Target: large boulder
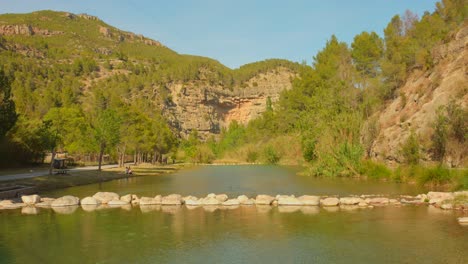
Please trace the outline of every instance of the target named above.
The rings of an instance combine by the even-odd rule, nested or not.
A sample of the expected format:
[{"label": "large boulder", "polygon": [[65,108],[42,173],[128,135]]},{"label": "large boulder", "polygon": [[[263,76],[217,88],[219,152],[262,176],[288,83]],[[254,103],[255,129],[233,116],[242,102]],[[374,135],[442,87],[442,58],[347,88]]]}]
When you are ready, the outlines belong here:
[{"label": "large boulder", "polygon": [[269,195],[257,195],[256,200],[255,198],[255,203],[258,205],[268,205],[272,204],[272,203],[275,199],[275,198]]},{"label": "large boulder", "polygon": [[80,203],[82,205],[97,205],[101,204],[100,201],[93,197],[86,197],[82,199]]},{"label": "large boulder", "polygon": [[161,196],[159,195],[155,197],[141,197],[139,200],[139,205],[160,205],[161,203]]},{"label": "large boulder", "polygon": [[217,196],[216,194],[216,199],[220,202],[222,203],[228,200],[228,196],[225,194],[218,194]]},{"label": "large boulder", "polygon": [[318,206],[320,203],[320,197],[318,196],[304,195],[297,198],[302,202],[303,205],[312,206]]},{"label": "large boulder", "polygon": [[182,203],[182,196],[178,194],[170,194],[170,195],[162,197],[161,205],[181,205]]},{"label": "large boulder", "polygon": [[321,205],[326,207],[329,206],[338,206],[340,202],[340,201],[338,198],[334,197],[329,197],[324,199],[323,199],[320,201]]},{"label": "large boulder", "polygon": [[297,198],[293,195],[289,196],[285,195],[284,195],[277,197],[278,205],[283,206],[300,206],[304,204]]},{"label": "large boulder", "polygon": [[201,205],[201,199],[196,198],[198,197],[191,196],[189,197],[185,197],[184,200],[185,205],[190,206],[197,206]]},{"label": "large boulder", "polygon": [[200,204],[205,205],[219,205],[222,203],[217,199],[215,198],[217,197],[210,196],[205,197],[207,198],[200,199]]},{"label": "large boulder", "polygon": [[245,195],[239,195],[237,198],[238,201],[242,204],[244,202],[248,201],[249,199],[250,198]]},{"label": "large boulder", "polygon": [[132,202],[132,194],[128,194],[126,195],[122,196],[121,195],[120,200],[126,202],[127,204]]},{"label": "large boulder", "polygon": [[136,195],[133,194],[131,198],[132,198],[131,203],[133,205],[138,205],[140,202],[140,198]]},{"label": "large boulder", "polygon": [[80,200],[79,199],[78,197],[68,195],[59,198],[53,201],[51,204],[52,207],[61,207],[72,206],[76,206],[78,205]]},{"label": "large boulder", "polygon": [[110,201],[115,200],[119,200],[119,198],[120,198],[118,194],[111,192],[99,192],[93,195],[93,197],[101,203],[103,204],[107,204]]},{"label": "large boulder", "polygon": [[236,199],[230,199],[222,203],[222,205],[227,206],[235,206],[240,205],[239,201]]},{"label": "large boulder", "polygon": [[25,195],[21,196],[22,202],[28,205],[33,205],[37,203],[41,202],[41,197],[39,195],[35,194],[33,195]]},{"label": "large boulder", "polygon": [[429,199],[429,204],[442,204],[442,202],[446,200],[450,200],[454,198],[454,194],[450,192],[429,192],[427,195],[427,199]]},{"label": "large boulder", "polygon": [[341,198],[340,199],[340,204],[345,205],[355,205],[359,204],[362,200],[361,198],[355,197],[343,197]]}]

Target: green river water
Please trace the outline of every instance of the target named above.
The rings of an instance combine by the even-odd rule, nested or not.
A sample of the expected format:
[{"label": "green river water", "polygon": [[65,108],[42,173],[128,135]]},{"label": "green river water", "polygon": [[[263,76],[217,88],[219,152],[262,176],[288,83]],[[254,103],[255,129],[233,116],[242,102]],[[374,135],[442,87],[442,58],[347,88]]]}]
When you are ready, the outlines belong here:
[{"label": "green river water", "polygon": [[[192,209],[184,207],[162,206],[103,209],[89,212],[79,207],[59,210],[41,209],[36,211],[14,210],[0,210],[0,263],[468,263],[468,227],[459,225],[456,219],[461,213],[447,211],[425,206],[380,207],[365,209],[302,207],[276,207],[244,206],[229,209],[217,207],[200,207]],[[270,166],[207,166],[179,171],[171,175],[138,177],[54,191],[41,195],[55,197],[70,194],[81,198],[99,191],[113,191],[120,194],[133,193],[143,196],[174,194],[204,196],[210,192],[227,194],[231,196],[265,194],[325,195],[374,194],[417,194],[425,191],[416,186],[367,181],[317,179],[308,177],[297,176],[294,168]]]}]

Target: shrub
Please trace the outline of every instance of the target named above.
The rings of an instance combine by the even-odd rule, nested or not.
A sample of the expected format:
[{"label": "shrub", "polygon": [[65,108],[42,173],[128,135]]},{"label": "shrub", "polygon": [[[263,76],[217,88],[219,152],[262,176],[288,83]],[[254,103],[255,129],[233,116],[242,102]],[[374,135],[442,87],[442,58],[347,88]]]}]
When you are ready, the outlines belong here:
[{"label": "shrub", "polygon": [[388,178],[392,175],[392,171],[383,164],[374,162],[370,160],[366,160],[362,162],[360,172],[363,175],[367,176],[371,178]]},{"label": "shrub", "polygon": [[280,155],[279,154],[272,146],[267,146],[269,147],[265,148],[265,156],[267,163],[274,164],[278,163],[280,159]]},{"label": "shrub", "polygon": [[419,179],[421,184],[425,184],[430,183],[438,185],[443,184],[449,183],[452,179],[450,170],[444,166],[443,165],[439,165],[439,166],[432,168],[428,168],[424,170]]},{"label": "shrub", "polygon": [[250,150],[247,152],[247,156],[246,161],[249,162],[256,162],[258,158],[258,153],[254,151]]},{"label": "shrub", "polygon": [[419,140],[418,138],[412,130],[410,135],[405,142],[401,147],[401,152],[403,156],[406,163],[409,164],[417,164],[419,163],[420,155],[420,151]]},{"label": "shrub", "polygon": [[437,111],[436,119],[434,125],[435,130],[432,136],[432,151],[434,159],[437,160],[442,161],[445,155],[448,136],[448,125],[447,118],[444,113],[444,108],[440,107]]}]

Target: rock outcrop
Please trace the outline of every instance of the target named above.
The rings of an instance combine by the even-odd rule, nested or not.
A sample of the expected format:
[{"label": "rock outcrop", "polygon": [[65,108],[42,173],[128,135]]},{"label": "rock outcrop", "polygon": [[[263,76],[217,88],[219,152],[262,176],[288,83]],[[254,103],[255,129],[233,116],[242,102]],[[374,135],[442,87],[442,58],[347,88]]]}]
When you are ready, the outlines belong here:
[{"label": "rock outcrop", "polygon": [[211,135],[220,133],[222,128],[227,126],[234,120],[241,124],[246,124],[250,121],[260,116],[267,109],[267,102],[269,99],[273,103],[278,100],[281,92],[292,88],[292,79],[298,75],[285,67],[280,67],[275,70],[271,70],[265,73],[258,74],[244,83],[243,87],[237,86],[231,90],[220,85],[209,84],[209,82],[202,80],[193,81],[186,83],[179,82],[168,84],[167,88],[170,92],[171,101],[164,106],[164,114],[168,119],[170,124],[180,132],[181,136],[185,137],[193,130],[197,130],[202,138],[206,138]]},{"label": "rock outcrop", "polygon": [[[468,94],[466,90],[468,79],[466,64],[468,66],[468,26],[464,26],[451,41],[435,48],[432,53],[433,60],[435,65],[432,69],[424,71],[418,69],[413,71],[407,79],[405,84],[397,91],[398,97],[388,103],[386,107],[375,116],[378,133],[372,145],[370,155],[372,159],[383,161],[391,165],[402,162],[401,147],[407,139],[412,131],[416,133],[422,146],[421,151],[423,161],[432,161],[432,157],[429,152],[431,137],[434,133],[434,124],[438,107],[446,106],[452,101],[465,109],[468,105]],[[466,145],[455,142],[448,142],[446,152],[445,163],[450,166],[455,167],[466,165],[468,161],[468,149]]]}]

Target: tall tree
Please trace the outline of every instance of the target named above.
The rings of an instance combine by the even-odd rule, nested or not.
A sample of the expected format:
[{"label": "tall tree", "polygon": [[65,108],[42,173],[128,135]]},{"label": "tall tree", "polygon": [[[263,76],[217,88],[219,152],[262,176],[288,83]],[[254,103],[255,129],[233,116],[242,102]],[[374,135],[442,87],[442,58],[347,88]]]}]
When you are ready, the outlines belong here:
[{"label": "tall tree", "polygon": [[99,161],[98,170],[101,170],[103,156],[106,150],[112,149],[114,147],[119,143],[120,139],[120,125],[121,121],[118,115],[114,110],[107,109],[102,111],[98,117],[94,126],[96,143],[98,144],[99,152]]},{"label": "tall tree", "polygon": [[18,116],[15,110],[15,103],[10,99],[11,91],[10,82],[1,69],[0,70],[0,139],[4,137],[9,130],[13,127],[17,120]]},{"label": "tall tree", "polygon": [[351,54],[357,70],[362,74],[369,77],[376,77],[379,71],[379,62],[382,57],[383,53],[383,42],[381,38],[374,32],[363,32],[360,34],[355,36],[352,44],[351,45],[352,49]]}]

